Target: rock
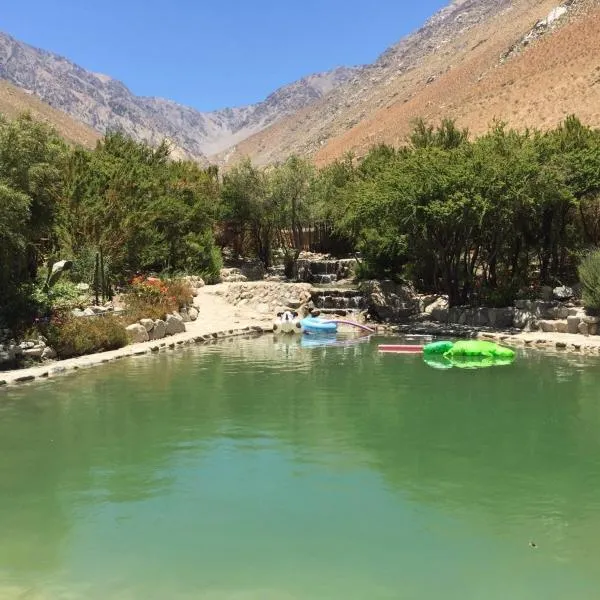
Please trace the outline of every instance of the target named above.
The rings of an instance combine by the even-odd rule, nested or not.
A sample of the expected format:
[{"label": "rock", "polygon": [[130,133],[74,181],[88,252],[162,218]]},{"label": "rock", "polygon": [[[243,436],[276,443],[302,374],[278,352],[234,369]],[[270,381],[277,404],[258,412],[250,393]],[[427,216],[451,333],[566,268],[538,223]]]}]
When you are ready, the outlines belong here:
[{"label": "rock", "polygon": [[144,326],[147,332],[150,333],[152,330],[154,326],[154,321],[151,319],[140,319],[140,324]]},{"label": "rock", "polygon": [[575,293],[573,289],[565,286],[561,286],[553,289],[553,296],[555,300],[561,301],[565,301],[569,300],[575,296]]},{"label": "rock", "polygon": [[26,349],[23,350],[23,355],[24,357],[33,358],[37,358],[37,359],[41,358],[44,350],[45,349],[39,346],[35,347]]},{"label": "rock", "polygon": [[502,329],[507,329],[513,326],[515,314],[515,310],[511,307],[506,308],[493,308],[488,310],[488,320],[491,327]]},{"label": "rock", "polygon": [[375,319],[382,321],[390,321],[405,320],[409,317],[418,314],[419,310],[419,300],[413,289],[407,285],[398,284],[390,280],[376,281],[371,281],[361,282],[359,289],[365,295],[369,313]]},{"label": "rock", "polygon": [[43,349],[43,351],[41,357],[44,360],[50,360],[54,359],[58,356],[57,355],[56,351],[52,348],[48,346]]},{"label": "rock", "polygon": [[425,304],[424,312],[430,315],[438,309],[448,309],[448,299],[444,296],[435,298],[429,302]]},{"label": "rock", "polygon": [[81,292],[86,292],[90,289],[90,285],[87,283],[80,283],[76,284],[76,289]]},{"label": "rock", "polygon": [[555,325],[557,333],[568,333],[568,321],[566,320],[557,320]]},{"label": "rock", "polygon": [[83,315],[81,316],[88,316],[86,317],[93,316],[96,314],[92,308],[90,306],[83,311]]},{"label": "rock", "polygon": [[31,349],[35,347],[35,342],[29,341],[24,341],[19,344],[19,347],[24,351],[28,349]]},{"label": "rock", "polygon": [[142,324],[136,323],[126,327],[127,335],[131,343],[137,343],[144,342],[149,340],[149,336],[147,330]]},{"label": "rock", "polygon": [[190,307],[188,310],[188,314],[191,321],[193,321],[197,320],[198,316],[198,310],[194,307]]},{"label": "rock", "polygon": [[600,317],[594,316],[584,315],[582,318],[583,321],[589,325],[597,324],[600,323]]},{"label": "rock", "polygon": [[179,333],[185,332],[185,325],[180,315],[172,314],[168,314],[166,320],[166,335],[173,335]]},{"label": "rock", "polygon": [[589,334],[589,328],[588,324],[583,321],[579,323],[578,328],[579,333],[583,335],[588,336]]},{"label": "rock", "polygon": [[93,313],[94,314],[104,314],[104,313],[109,311],[109,308],[105,306],[99,306],[96,305],[89,307]]},{"label": "rock", "polygon": [[594,335],[598,335],[599,328],[598,324],[594,323],[592,324],[588,324],[589,335],[596,336]]},{"label": "rock", "polygon": [[567,317],[567,332],[573,334],[577,334],[579,331],[579,326],[581,322],[581,318],[579,316],[573,315]]},{"label": "rock", "polygon": [[182,308],[179,312],[179,314],[181,317],[184,323],[189,322],[191,322],[191,318],[190,317],[187,309],[186,308]]},{"label": "rock", "polygon": [[72,310],[71,313],[74,317],[81,317],[85,316],[85,315],[84,311],[78,308],[76,308]]},{"label": "rock", "polygon": [[159,320],[154,321],[152,330],[149,334],[150,340],[156,340],[164,338],[166,334],[166,325],[165,321],[159,319]]},{"label": "rock", "polygon": [[538,323],[538,327],[542,330],[540,331],[553,333],[557,331],[557,321],[551,320],[540,320]]},{"label": "rock", "polygon": [[0,346],[0,363],[12,362],[15,360],[16,356],[14,349],[11,347],[4,346]]},{"label": "rock", "polygon": [[225,268],[220,270],[220,278],[222,282],[230,283],[241,282],[247,282],[247,277],[241,273],[240,269],[236,268]]}]

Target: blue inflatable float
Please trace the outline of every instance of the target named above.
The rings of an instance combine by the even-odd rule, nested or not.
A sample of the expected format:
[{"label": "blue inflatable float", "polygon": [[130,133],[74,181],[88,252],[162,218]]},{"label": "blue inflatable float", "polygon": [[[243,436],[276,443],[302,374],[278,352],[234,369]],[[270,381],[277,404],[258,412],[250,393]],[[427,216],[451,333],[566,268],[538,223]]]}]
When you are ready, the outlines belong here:
[{"label": "blue inflatable float", "polygon": [[301,328],[303,333],[337,333],[337,322],[327,321],[314,317],[308,316],[300,321]]}]

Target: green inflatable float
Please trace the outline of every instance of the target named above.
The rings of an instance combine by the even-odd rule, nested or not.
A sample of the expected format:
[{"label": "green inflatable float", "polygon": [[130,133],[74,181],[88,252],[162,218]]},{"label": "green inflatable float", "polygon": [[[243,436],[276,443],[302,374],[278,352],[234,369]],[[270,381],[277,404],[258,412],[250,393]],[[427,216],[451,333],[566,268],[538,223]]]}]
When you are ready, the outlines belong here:
[{"label": "green inflatable float", "polygon": [[477,340],[466,340],[457,342],[441,341],[426,345],[423,349],[425,363],[433,368],[440,369],[460,368],[467,369],[485,368],[495,366],[503,366],[511,364],[515,358],[515,351],[511,349],[492,342]]}]

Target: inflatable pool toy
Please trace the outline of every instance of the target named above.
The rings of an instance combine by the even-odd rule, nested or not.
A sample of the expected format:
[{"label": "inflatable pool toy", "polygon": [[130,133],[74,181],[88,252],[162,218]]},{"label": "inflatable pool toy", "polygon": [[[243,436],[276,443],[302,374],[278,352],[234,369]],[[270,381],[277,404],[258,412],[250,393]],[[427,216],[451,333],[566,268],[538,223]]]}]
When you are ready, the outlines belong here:
[{"label": "inflatable pool toy", "polygon": [[423,349],[424,355],[442,355],[447,358],[454,358],[462,356],[473,357],[491,357],[511,359],[515,358],[515,351],[510,348],[489,341],[477,340],[463,340],[458,342],[444,341],[439,341],[426,345]]},{"label": "inflatable pool toy", "polygon": [[424,355],[442,355],[449,351],[454,345],[454,342],[448,341],[437,341],[424,346],[423,351]]},{"label": "inflatable pool toy", "polygon": [[426,345],[423,349],[425,363],[432,368],[441,369],[459,368],[464,369],[475,369],[509,365],[514,362],[516,355],[515,351],[510,348],[492,342],[480,340],[464,340],[459,342],[441,341]]},{"label": "inflatable pool toy", "polygon": [[421,345],[379,345],[378,348],[379,351],[385,353],[413,354],[418,354],[423,353],[424,347]]},{"label": "inflatable pool toy", "polygon": [[511,349],[497,344],[493,342],[478,340],[457,341],[451,348],[444,353],[444,356],[454,358],[459,356],[468,357],[492,357],[510,359],[515,358],[515,351]]},{"label": "inflatable pool toy", "polygon": [[337,323],[335,322],[325,320],[310,316],[308,316],[300,321],[301,331],[304,333],[337,333]]},{"label": "inflatable pool toy", "polygon": [[273,333],[287,333],[292,334],[301,332],[301,325],[298,317],[298,313],[291,311],[284,311],[277,314],[278,319],[275,320],[273,324]]}]

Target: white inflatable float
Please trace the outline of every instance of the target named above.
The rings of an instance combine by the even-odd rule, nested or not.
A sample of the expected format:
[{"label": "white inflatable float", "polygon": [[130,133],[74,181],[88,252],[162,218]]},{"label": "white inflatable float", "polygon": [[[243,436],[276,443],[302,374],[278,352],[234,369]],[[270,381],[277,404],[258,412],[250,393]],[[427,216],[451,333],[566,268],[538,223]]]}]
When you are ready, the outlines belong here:
[{"label": "white inflatable float", "polygon": [[294,311],[284,311],[277,314],[277,318],[273,323],[273,333],[284,333],[288,334],[301,333],[302,329],[301,323],[298,317],[298,313]]}]

